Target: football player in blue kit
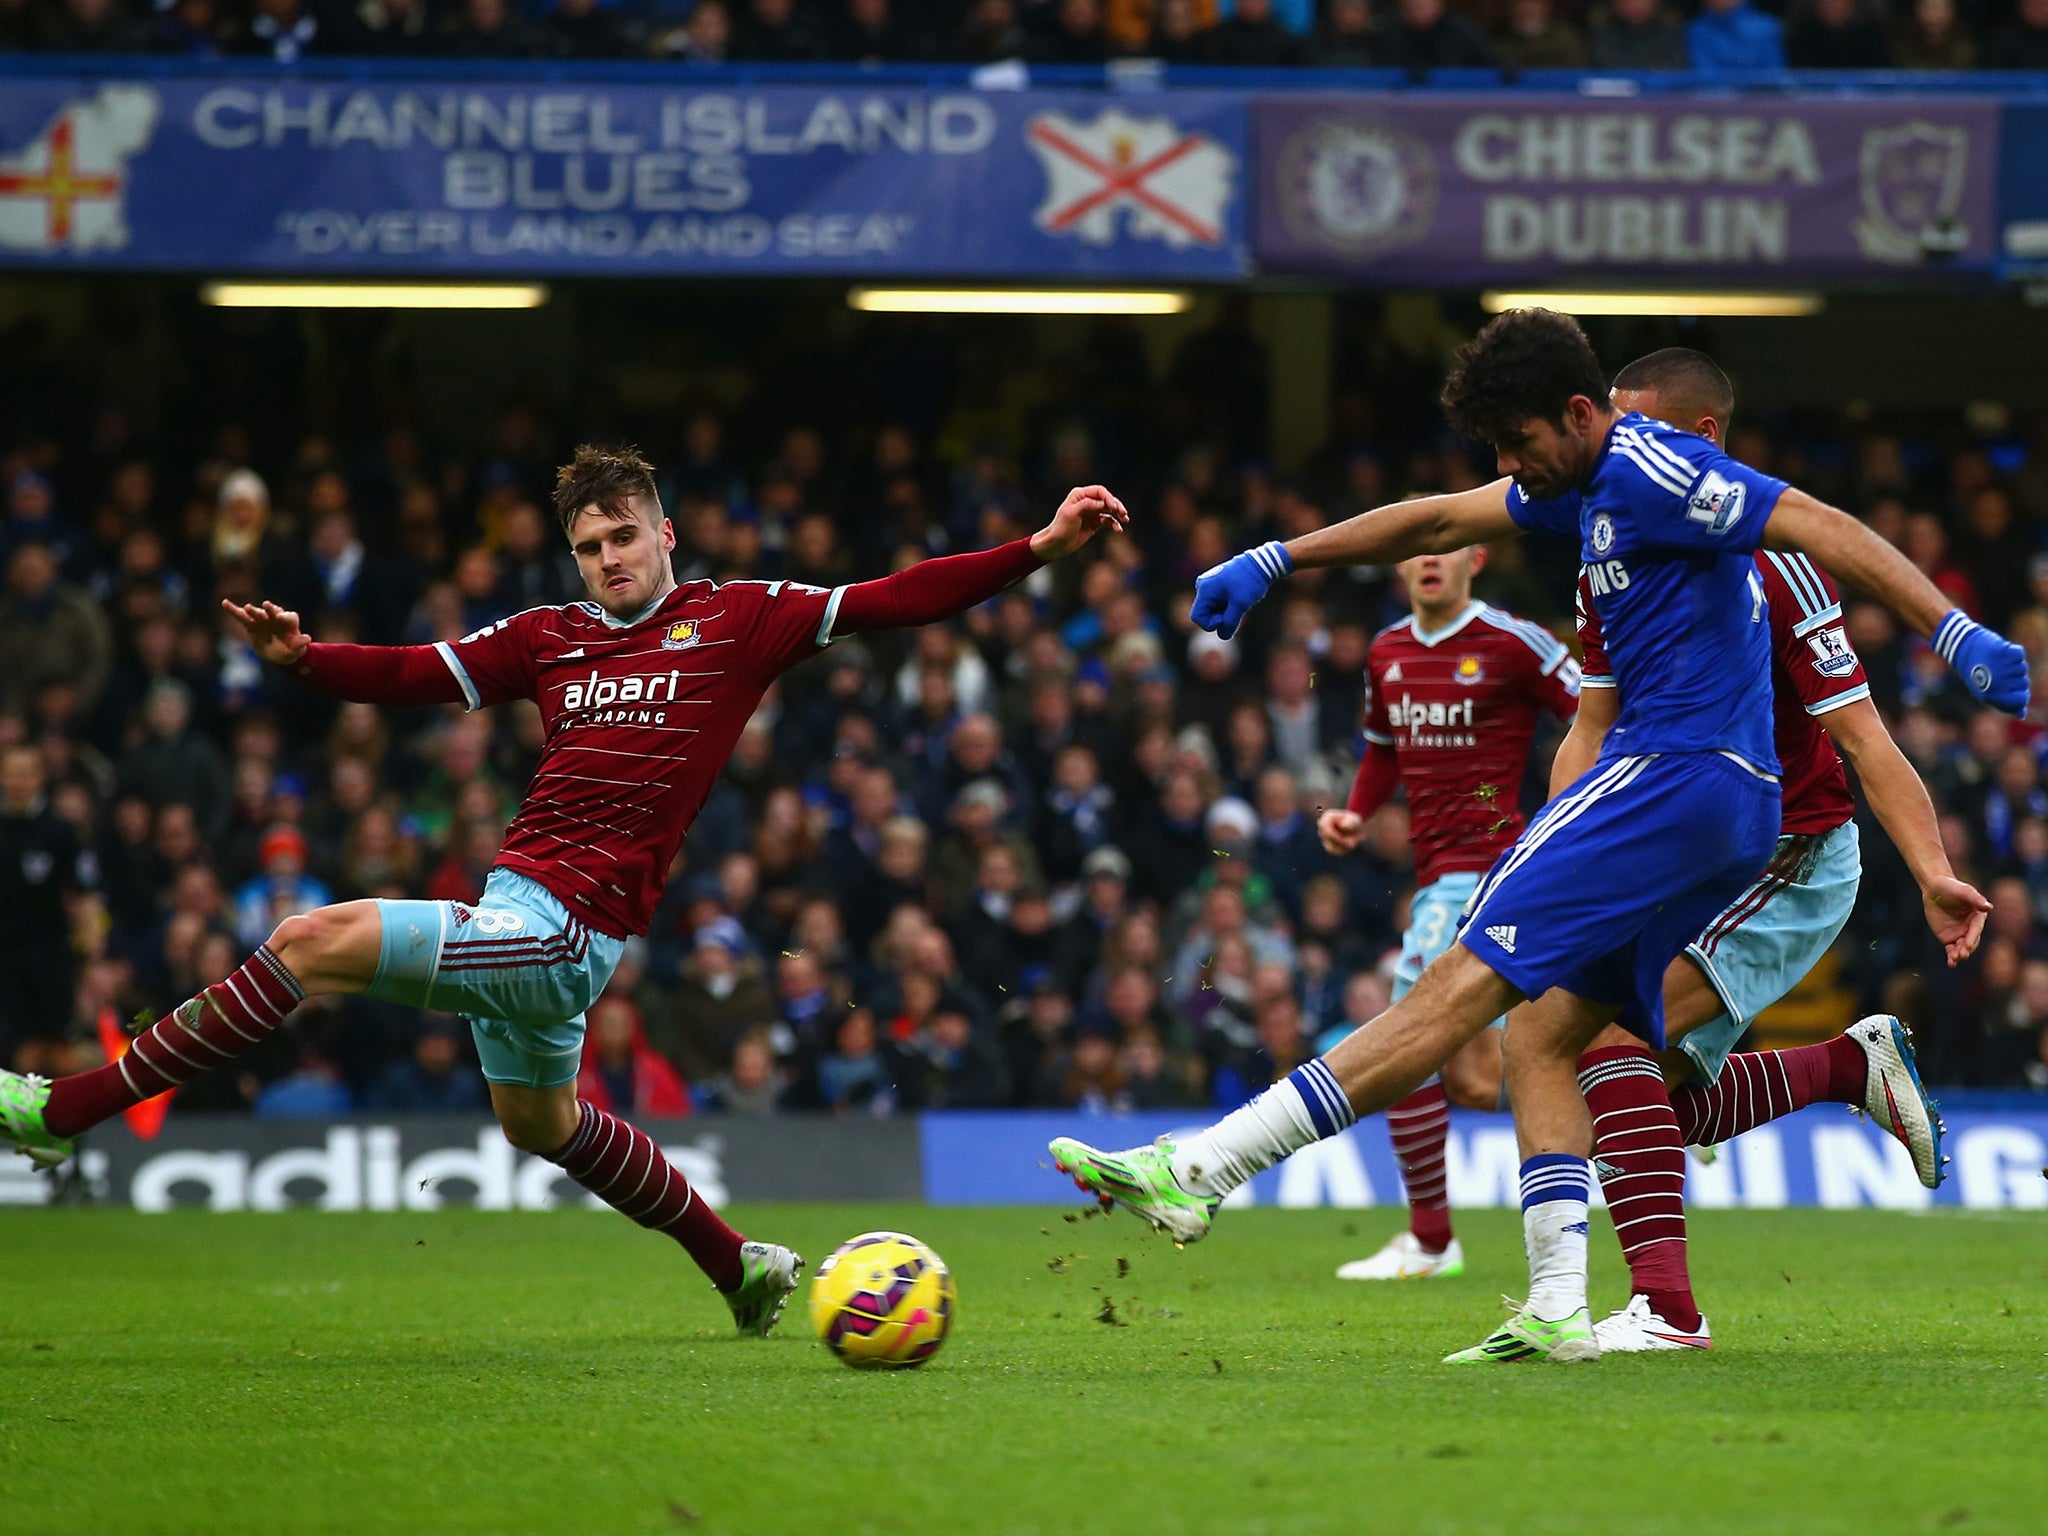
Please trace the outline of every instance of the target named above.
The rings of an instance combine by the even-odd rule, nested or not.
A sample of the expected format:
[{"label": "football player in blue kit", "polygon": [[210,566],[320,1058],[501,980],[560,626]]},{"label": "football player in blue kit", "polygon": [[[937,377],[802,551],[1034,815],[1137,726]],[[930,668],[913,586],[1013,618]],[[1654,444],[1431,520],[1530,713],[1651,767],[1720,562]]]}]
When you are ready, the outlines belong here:
[{"label": "football player in blue kit", "polygon": [[1489,1338],[1451,1361],[1598,1358],[1585,1295],[1592,1125],[1574,1075],[1580,1052],[1613,1021],[1662,1046],[1662,976],[1688,943],[1759,874],[1779,836],[1780,793],[1773,735],[1770,627],[1753,557],[1759,546],[1802,550],[1843,581],[1880,599],[1933,644],[1980,700],[2019,714],[2030,692],[2024,652],[1962,615],[1900,552],[1854,518],[1731,458],[1709,441],[1612,406],[1597,356],[1573,319],[1534,308],[1498,316],[1457,354],[1442,399],[1454,426],[1493,447],[1503,479],[1483,488],[1385,506],[1287,543],[1272,542],[1215,566],[1198,581],[1193,621],[1228,638],[1273,582],[1302,567],[1391,562],[1530,531],[1572,539],[1587,570],[1623,705],[1593,767],[1543,809],[1486,876],[1463,917],[1460,937],[1399,1003],[1204,1132],[1112,1154],[1064,1137],[1051,1144],[1055,1164],[1091,1193],[1123,1205],[1183,1243],[1204,1236],[1222,1199],[1256,1173],[1402,1098],[1490,1021],[1517,1005],[1504,1048],[1522,1158],[1521,1191],[1531,1282],[1527,1303]]}]

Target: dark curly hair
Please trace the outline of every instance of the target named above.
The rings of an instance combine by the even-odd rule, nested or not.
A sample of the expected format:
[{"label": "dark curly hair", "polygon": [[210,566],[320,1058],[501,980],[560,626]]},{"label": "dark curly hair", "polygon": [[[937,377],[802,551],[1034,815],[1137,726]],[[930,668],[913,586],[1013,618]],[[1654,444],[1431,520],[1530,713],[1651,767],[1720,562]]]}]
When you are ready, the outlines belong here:
[{"label": "dark curly hair", "polygon": [[1441,395],[1442,405],[1456,430],[1489,444],[1498,444],[1530,420],[1561,422],[1572,397],[1582,395],[1601,403],[1608,397],[1604,372],[1583,330],[1572,317],[1544,308],[1523,308],[1501,313],[1456,352]]},{"label": "dark curly hair", "polygon": [[577,447],[571,462],[559,469],[552,503],[565,535],[581,511],[593,506],[606,515],[621,520],[629,518],[628,499],[638,494],[654,506],[657,524],[665,517],[660,504],[652,465],[632,446],[607,448],[586,444]]}]

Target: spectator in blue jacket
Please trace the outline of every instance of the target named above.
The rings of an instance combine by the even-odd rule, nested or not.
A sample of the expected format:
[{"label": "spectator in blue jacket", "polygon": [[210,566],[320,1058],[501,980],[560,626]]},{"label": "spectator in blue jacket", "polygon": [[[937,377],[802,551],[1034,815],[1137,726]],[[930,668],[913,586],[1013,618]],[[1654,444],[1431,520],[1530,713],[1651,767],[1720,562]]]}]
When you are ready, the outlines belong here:
[{"label": "spectator in blue jacket", "polygon": [[1705,0],[1701,13],[1687,27],[1687,41],[1693,68],[1701,73],[1727,73],[1754,70],[1781,70],[1786,67],[1782,24],[1777,18],[1753,9],[1747,0]]}]

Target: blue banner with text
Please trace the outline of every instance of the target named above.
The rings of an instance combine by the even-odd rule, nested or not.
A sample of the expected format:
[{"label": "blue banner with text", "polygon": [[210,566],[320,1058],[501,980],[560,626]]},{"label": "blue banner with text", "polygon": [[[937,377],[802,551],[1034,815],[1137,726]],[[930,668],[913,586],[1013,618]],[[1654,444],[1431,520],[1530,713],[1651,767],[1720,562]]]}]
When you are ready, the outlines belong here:
[{"label": "blue banner with text", "polygon": [[1189,90],[1107,101],[1100,92],[614,83],[263,78],[228,73],[218,78],[13,77],[0,95],[0,263],[64,267],[501,275],[845,274],[1228,281],[1249,271],[1246,207],[1248,108],[1243,96]]},{"label": "blue banner with text", "polygon": [[[2044,1209],[2048,1200],[2048,1108],[1948,1110],[1949,1177],[1936,1192],[1920,1186],[1903,1145],[1838,1106],[1819,1106],[1751,1131],[1723,1147],[1711,1165],[1688,1156],[1687,1198],[1701,1208],[1740,1207]],[[1205,1111],[1120,1117],[1010,1112],[927,1114],[919,1119],[926,1199],[939,1205],[1044,1204],[1087,1199],[1051,1167],[1045,1143],[1062,1134],[1118,1149],[1200,1126],[1212,1117]],[[1232,1196],[1232,1204],[1287,1207],[1401,1205],[1404,1191],[1382,1118],[1372,1117],[1344,1135],[1308,1147]],[[1452,1207],[1512,1207],[1519,1204],[1517,1144],[1509,1116],[1455,1111],[1447,1149],[1448,1195]]]}]

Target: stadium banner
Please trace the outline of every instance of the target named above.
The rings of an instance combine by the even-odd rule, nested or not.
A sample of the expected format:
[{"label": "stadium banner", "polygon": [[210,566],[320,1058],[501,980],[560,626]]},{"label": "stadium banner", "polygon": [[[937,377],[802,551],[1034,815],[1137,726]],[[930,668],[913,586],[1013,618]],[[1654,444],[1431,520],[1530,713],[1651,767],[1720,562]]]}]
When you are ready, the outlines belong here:
[{"label": "stadium banner", "polygon": [[[598,1206],[547,1161],[512,1149],[493,1121],[463,1115],[299,1121],[174,1114],[155,1139],[141,1140],[116,1121],[90,1134],[81,1150],[82,1195],[144,1211],[429,1210],[452,1204],[499,1210],[547,1210],[570,1202]],[[712,1205],[761,1200],[920,1200],[939,1205],[1043,1205],[1086,1201],[1050,1164],[1044,1146],[1061,1133],[1122,1147],[1200,1125],[1205,1113],[1092,1117],[1071,1112],[946,1112],[905,1118],[724,1117],[651,1122],[645,1127]],[[1699,1207],[2048,1209],[2048,1105],[2035,1109],[1949,1110],[1950,1177],[1932,1194],[1918,1184],[1903,1147],[1836,1106],[1818,1107],[1749,1133],[1724,1147],[1711,1165],[1688,1158],[1688,1198]],[[1343,1137],[1309,1147],[1232,1197],[1232,1205],[1359,1208],[1402,1203],[1402,1185],[1382,1119],[1372,1118]],[[1507,1116],[1455,1111],[1447,1155],[1450,1200],[1458,1208],[1518,1205],[1518,1160],[1512,1124]],[[0,1158],[0,1205],[44,1205],[59,1187],[21,1159]]]},{"label": "stadium banner", "polygon": [[1569,99],[1494,95],[1263,98],[1253,107],[1257,197],[1254,246],[1261,269],[1435,286],[1598,276],[1715,278],[1743,286],[1782,280],[1896,280],[1992,266],[1998,253],[1999,103],[1955,98],[1707,96]]},{"label": "stadium banner", "polygon": [[325,79],[224,74],[208,77],[13,77],[0,95],[0,263],[65,267],[358,274],[823,274],[1225,280],[1246,274],[1247,97],[1194,90],[1109,101],[1100,92],[608,83]]},{"label": "stadium banner", "polygon": [[[1939,1206],[1978,1209],[2044,1209],[2048,1201],[2048,1104],[2038,1111],[1948,1111],[1950,1175],[1938,1192],[1920,1186],[1904,1147],[1839,1106],[1818,1106],[1748,1133],[1723,1147],[1709,1166],[1688,1155],[1687,1199],[1699,1208],[1872,1208],[1910,1210]],[[1087,1198],[1052,1168],[1045,1144],[1061,1134],[1116,1148],[1140,1144],[1162,1134],[1184,1134],[1211,1118],[1204,1112],[1107,1117],[1034,1112],[929,1114],[921,1118],[926,1199],[938,1205],[1086,1203]],[[1372,1117],[1342,1136],[1311,1145],[1233,1194],[1229,1206],[1362,1207],[1403,1204],[1403,1188],[1382,1117]],[[1447,1152],[1448,1196],[1453,1208],[1519,1206],[1519,1158],[1511,1119],[1507,1116],[1454,1110]]]},{"label": "stadium banner", "polygon": [[[218,1211],[271,1211],[300,1206],[336,1211],[427,1211],[454,1204],[494,1210],[543,1210],[574,1203],[604,1208],[546,1160],[513,1149],[493,1120],[468,1116],[410,1116],[342,1121],[252,1119],[247,1117],[173,1114],[157,1137],[142,1141],[117,1120],[89,1134],[81,1148],[81,1169],[90,1198],[151,1213],[190,1207]],[[754,1200],[919,1200],[922,1195],[918,1132],[912,1120],[708,1117],[646,1122],[644,1127],[711,1206]],[[56,1186],[19,1158],[0,1159],[0,1204],[47,1204]]]},{"label": "stadium banner", "polygon": [[2048,273],[2048,178],[2040,170],[2048,160],[2048,105],[2016,102],[2006,110],[2002,125],[2003,150],[1998,206],[2003,225],[2004,273],[2009,276],[2037,278]]}]

